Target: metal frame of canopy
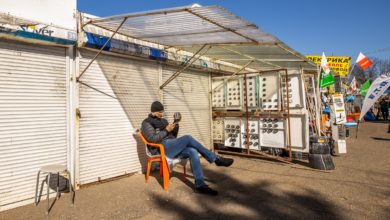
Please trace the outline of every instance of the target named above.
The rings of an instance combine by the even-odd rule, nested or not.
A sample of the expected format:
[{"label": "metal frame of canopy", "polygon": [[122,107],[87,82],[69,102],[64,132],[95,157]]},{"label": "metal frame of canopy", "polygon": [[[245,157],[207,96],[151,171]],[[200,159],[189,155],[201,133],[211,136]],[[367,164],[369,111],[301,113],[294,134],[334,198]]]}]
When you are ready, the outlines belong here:
[{"label": "metal frame of canopy", "polygon": [[[261,30],[255,25],[244,20],[219,6],[202,6],[195,4],[189,6],[127,14],[102,18],[91,18],[82,23],[86,19],[80,18],[82,31],[88,24],[113,33],[95,56],[79,75],[78,80],[103,50],[108,42],[117,34],[134,39],[157,44],[165,49],[174,48],[192,53],[190,59],[186,62],[161,85],[159,89],[162,89],[196,61],[202,57],[206,57],[214,61],[228,62],[240,68],[230,76],[233,77],[237,74],[244,74],[246,79],[246,73],[265,73],[279,71],[285,72],[286,81],[288,79],[287,68],[294,68],[304,69],[317,72],[317,66],[305,57],[291,48],[275,37]],[[290,117],[290,110],[287,104],[287,113],[280,112],[282,116],[288,119],[289,152],[289,161],[292,161]],[[246,156],[253,156],[247,146]],[[246,105],[246,118],[250,116]]]},{"label": "metal frame of canopy", "polygon": [[[197,60],[203,56],[214,60],[228,62],[241,68],[249,62],[252,62],[243,69],[250,71],[260,71],[295,67],[316,70],[316,65],[275,37],[263,31],[253,24],[233,14],[227,10],[219,6],[201,6],[197,4],[193,4],[188,6],[134,13],[101,18],[91,18],[80,25],[83,30],[87,25],[91,25],[112,32],[111,36],[107,42],[111,40],[114,35],[118,34],[132,38],[161,45],[166,49],[173,47],[194,54],[185,64],[183,68],[174,73],[169,79],[160,86],[161,89]],[[80,73],[80,78],[89,66],[89,65]],[[96,56],[97,57],[101,52],[105,46],[105,44],[100,50]]]}]

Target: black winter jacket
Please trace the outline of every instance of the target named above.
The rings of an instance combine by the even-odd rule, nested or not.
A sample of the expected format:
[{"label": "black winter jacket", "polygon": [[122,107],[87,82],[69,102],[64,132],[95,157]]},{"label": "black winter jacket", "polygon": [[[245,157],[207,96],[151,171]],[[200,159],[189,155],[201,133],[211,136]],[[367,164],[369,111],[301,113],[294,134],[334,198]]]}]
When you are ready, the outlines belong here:
[{"label": "black winter jacket", "polygon": [[[141,131],[144,137],[149,141],[153,143],[161,143],[163,140],[177,138],[178,133],[179,129],[179,125],[177,124],[173,131],[169,132],[164,128],[169,124],[167,120],[163,118],[159,118],[151,115],[150,113],[149,115],[142,123]],[[157,154],[158,152],[157,148],[154,148],[148,147],[150,152],[153,154]]]}]

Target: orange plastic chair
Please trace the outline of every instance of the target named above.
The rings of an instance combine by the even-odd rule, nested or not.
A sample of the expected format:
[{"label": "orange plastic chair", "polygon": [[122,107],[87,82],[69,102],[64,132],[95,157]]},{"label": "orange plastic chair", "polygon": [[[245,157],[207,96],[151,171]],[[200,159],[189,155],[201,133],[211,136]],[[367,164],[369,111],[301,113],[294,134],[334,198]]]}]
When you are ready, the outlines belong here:
[{"label": "orange plastic chair", "polygon": [[[172,173],[173,166],[179,163],[182,163],[183,167],[184,177],[186,177],[186,167],[187,159],[176,158],[172,159],[165,156],[165,153],[163,145],[161,144],[152,143],[146,140],[146,139],[141,132],[142,131],[138,131],[137,133],[144,143],[146,148],[146,152],[148,159],[147,172],[146,170],[145,179],[147,183],[150,174],[152,162],[159,162],[160,166],[160,174],[163,178],[163,186],[164,190],[168,190],[169,185],[170,173],[171,171]],[[149,151],[147,146],[158,148],[160,152],[160,155],[152,155]]]}]

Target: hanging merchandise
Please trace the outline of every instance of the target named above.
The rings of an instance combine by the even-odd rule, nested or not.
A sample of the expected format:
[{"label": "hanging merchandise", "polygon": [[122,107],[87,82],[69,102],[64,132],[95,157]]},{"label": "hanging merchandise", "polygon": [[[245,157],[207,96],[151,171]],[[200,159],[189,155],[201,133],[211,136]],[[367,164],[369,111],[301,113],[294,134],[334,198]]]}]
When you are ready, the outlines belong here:
[{"label": "hanging merchandise", "polygon": [[357,90],[357,86],[356,79],[354,76],[348,88],[347,93],[348,94],[352,94]]},{"label": "hanging merchandise", "polygon": [[339,125],[344,123],[347,122],[346,118],[346,114],[345,110],[344,103],[343,95],[341,94],[335,94],[331,97],[333,98],[334,111],[335,117],[335,123]]},{"label": "hanging merchandise", "polygon": [[334,84],[335,82],[334,78],[331,72],[330,68],[328,64],[324,53],[323,52],[321,63],[321,73],[320,84],[320,88],[323,88]]}]

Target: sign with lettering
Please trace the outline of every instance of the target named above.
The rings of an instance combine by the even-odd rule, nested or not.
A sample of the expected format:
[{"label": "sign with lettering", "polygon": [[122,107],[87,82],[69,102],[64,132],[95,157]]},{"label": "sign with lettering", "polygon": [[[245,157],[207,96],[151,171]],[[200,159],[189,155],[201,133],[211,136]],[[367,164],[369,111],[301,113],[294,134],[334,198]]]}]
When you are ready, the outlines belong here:
[{"label": "sign with lettering", "polygon": [[[327,60],[329,66],[333,71],[334,72],[338,73],[341,77],[346,77],[348,74],[350,66],[351,61],[351,57],[345,56],[326,56]],[[310,60],[317,64],[321,64],[321,60],[322,56],[312,55],[307,55],[306,57]]]},{"label": "sign with lettering", "polygon": [[331,97],[333,98],[333,102],[335,117],[335,123],[339,125],[347,122],[346,118],[346,114],[345,110],[344,103],[343,95],[341,94],[335,94]]}]

